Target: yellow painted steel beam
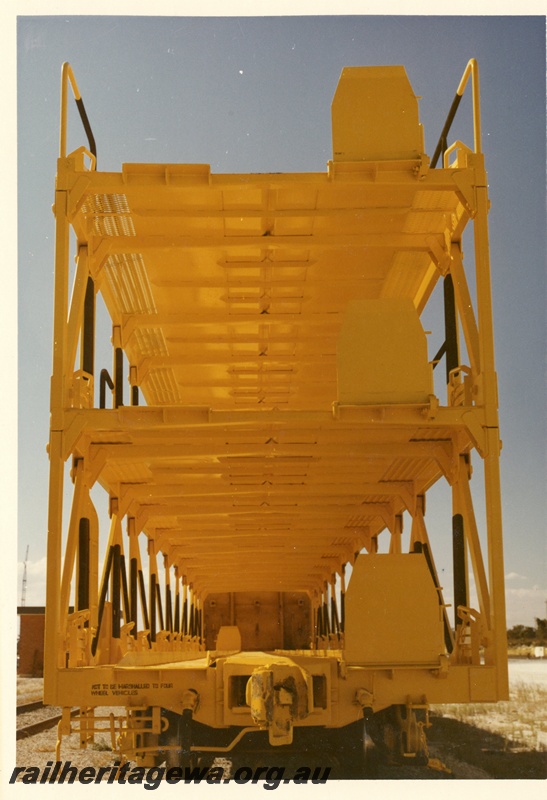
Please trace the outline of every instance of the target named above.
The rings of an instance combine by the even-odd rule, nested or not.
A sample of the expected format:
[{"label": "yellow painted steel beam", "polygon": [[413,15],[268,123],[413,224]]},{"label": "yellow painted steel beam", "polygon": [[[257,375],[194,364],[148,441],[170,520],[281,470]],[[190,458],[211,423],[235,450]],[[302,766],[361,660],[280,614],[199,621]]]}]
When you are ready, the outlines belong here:
[{"label": "yellow painted steel beam", "polygon": [[65,368],[67,375],[73,370],[78,346],[78,339],[81,329],[86,289],[89,272],[87,256],[87,247],[83,246],[78,250],[76,273],[74,279],[74,284],[67,327],[67,349],[66,364]]},{"label": "yellow painted steel beam", "polygon": [[452,258],[451,271],[454,281],[454,288],[457,306],[464,334],[472,371],[477,376],[480,372],[480,358],[479,333],[462,260],[461,249],[456,245],[452,245]]},{"label": "yellow painted steel beam", "polygon": [[466,428],[471,416],[475,417],[480,428],[485,426],[484,410],[478,406],[449,408],[424,404],[405,406],[372,405],[346,406],[334,403],[331,410],[289,410],[265,409],[259,412],[249,407],[238,411],[217,409],[204,406],[121,407],[115,410],[87,409],[83,412],[78,409],[65,409],[64,414],[67,430],[74,426],[80,433],[84,431],[126,431],[136,435],[137,431],[160,429],[165,431],[165,438],[169,438],[177,428],[189,431],[201,428],[208,430],[211,437],[217,436],[218,427],[258,428],[276,426],[289,430],[311,428],[343,433],[349,431],[353,434],[363,430],[368,425],[373,428],[379,425],[384,429],[393,426],[400,427],[419,426],[433,429],[446,428],[450,438],[451,429]]},{"label": "yellow painted steel beam", "polygon": [[75,465],[73,478],[74,484],[74,490],[71,514],[69,523],[67,540],[65,551],[61,584],[61,613],[65,620],[68,613],[69,599],[78,543],[78,534],[80,519],[83,515],[83,509],[86,498],[86,487],[82,460],[78,460]]},{"label": "yellow painted steel beam", "polygon": [[473,503],[469,484],[468,465],[462,457],[460,457],[458,480],[455,485],[460,497],[460,506],[463,517],[470,556],[473,568],[480,611],[483,617],[486,626],[489,630],[491,626],[490,613],[490,597],[481,549],[478,530],[474,513]]},{"label": "yellow painted steel beam", "polygon": [[[386,514],[392,514],[390,505],[381,503],[359,503],[355,504],[341,503],[326,503],[320,506],[312,500],[307,504],[291,502],[275,502],[274,497],[270,503],[267,499],[256,498],[255,502],[245,501],[229,504],[223,501],[217,503],[208,501],[206,510],[201,510],[191,503],[172,503],[168,505],[150,504],[143,504],[138,507],[138,517],[147,519],[147,523],[166,517],[171,517],[180,521],[195,518],[205,519],[217,515],[222,515],[236,518],[257,511],[267,519],[270,514],[286,514],[289,518],[297,515],[299,519],[316,519],[346,521],[348,515],[359,513],[360,518],[368,520],[377,517],[384,519]],[[131,513],[136,513],[134,507]],[[320,508],[320,512],[315,510]]]},{"label": "yellow painted steel beam", "polygon": [[[349,216],[348,209],[342,206],[338,207],[324,207],[294,208],[272,207],[268,202],[263,202],[262,206],[254,208],[249,207],[244,204],[238,207],[226,208],[212,208],[186,207],[157,209],[152,206],[131,205],[131,216],[135,218],[170,220],[175,219],[247,219],[266,219],[273,216],[282,219],[318,219]],[[370,221],[383,222],[385,214],[383,209],[379,209],[372,207],[363,207],[351,213],[351,218],[363,225]],[[410,210],[419,211],[409,204],[402,206],[390,205],[390,212],[394,218],[408,214]],[[230,262],[226,262],[225,266],[230,267],[234,265]],[[248,262],[240,262],[248,266]],[[427,213],[429,209],[422,210]]]},{"label": "yellow painted steel beam", "polygon": [[[206,235],[168,236],[155,235],[141,236],[108,236],[110,252],[127,254],[160,251],[180,249],[189,250],[205,248],[224,251],[231,248],[266,248],[274,251],[279,248],[332,249],[360,248],[391,249],[399,251],[421,251],[428,252],[431,248],[431,242],[438,240],[439,246],[443,246],[443,237],[441,233],[435,238],[432,233],[425,237],[421,234],[402,234],[394,235],[357,233],[334,234],[292,235],[269,235],[266,242],[263,234],[255,236],[249,235],[224,234],[223,236]],[[90,246],[94,251],[100,240],[95,237],[90,237]]]},{"label": "yellow painted steel beam", "polygon": [[[51,384],[50,403],[51,417],[48,451],[50,463],[48,518],[46,605],[44,657],[44,702],[55,703],[58,689],[57,668],[63,665],[59,636],[60,620],[60,603],[64,462],[62,451],[63,410],[66,405],[66,377],[65,373],[67,332],[66,327],[68,308],[68,279],[69,229],[66,217],[66,192],[58,189],[55,193],[54,211],[55,215],[55,272],[54,305],[53,368]],[[62,184],[62,167],[60,163],[59,168],[60,177],[58,183]]]},{"label": "yellow painted steel beam", "polygon": [[[356,502],[360,502],[368,495],[378,495],[383,491],[386,496],[404,496],[408,490],[407,485],[413,482],[401,482],[401,486],[389,486],[384,490],[381,484],[369,483],[367,488],[360,483],[348,484],[338,478],[330,481],[316,482],[306,479],[297,486],[281,484],[276,485],[273,481],[259,479],[257,483],[247,484],[213,486],[209,483],[204,483],[197,487],[192,482],[185,485],[180,483],[148,485],[143,483],[138,485],[120,484],[120,494],[127,492],[137,501],[154,500],[159,503],[166,501],[170,498],[183,496],[187,499],[198,500],[205,497],[234,498],[234,496],[252,496],[261,493],[275,492],[276,496],[286,498],[299,497],[304,493],[314,501],[319,498],[328,499],[328,485],[336,485],[337,491],[335,497],[342,497],[347,500],[352,499]],[[196,493],[196,488],[201,489]]]},{"label": "yellow painted steel beam", "polygon": [[[215,200],[220,191],[227,189],[232,190],[231,207],[237,211],[263,207],[262,191],[287,191],[296,190],[309,197],[314,191],[333,192],[341,188],[347,194],[354,190],[356,185],[365,187],[372,197],[371,208],[379,204],[373,200],[390,188],[392,201],[395,208],[402,208],[401,193],[405,191],[412,193],[430,191],[437,193],[454,193],[453,169],[439,167],[426,171],[419,177],[413,171],[419,161],[373,161],[357,161],[343,165],[328,162],[328,172],[282,173],[253,173],[249,174],[211,173],[209,165],[182,164],[172,165],[181,173],[178,183],[173,171],[168,175],[169,166],[153,163],[136,164],[130,163],[123,164],[120,172],[90,172],[90,194],[117,194],[138,197],[137,205],[142,210],[151,206],[151,198],[156,190],[166,189],[174,196],[180,196],[187,206],[195,206],[189,193],[196,190],[200,198],[210,195],[214,198],[206,209],[218,210]],[[170,205],[162,205],[169,211]]]},{"label": "yellow painted steel beam", "polygon": [[110,457],[118,461],[144,459],[163,460],[173,458],[208,456],[219,458],[224,456],[237,457],[257,456],[262,457],[301,457],[328,456],[333,458],[354,459],[366,457],[383,459],[406,458],[433,459],[443,463],[452,456],[451,442],[430,441],[392,443],[372,442],[359,442],[354,445],[349,453],[344,452],[345,443],[328,442],[292,443],[265,443],[245,442],[201,444],[171,444],[155,443],[150,446],[138,444],[109,444],[105,442],[97,445],[91,443],[89,451],[92,458],[99,450],[106,450]]}]

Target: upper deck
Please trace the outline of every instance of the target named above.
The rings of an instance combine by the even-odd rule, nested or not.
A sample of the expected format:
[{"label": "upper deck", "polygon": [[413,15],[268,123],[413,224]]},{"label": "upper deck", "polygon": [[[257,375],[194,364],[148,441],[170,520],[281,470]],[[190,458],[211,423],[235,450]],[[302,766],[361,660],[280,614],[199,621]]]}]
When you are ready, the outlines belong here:
[{"label": "upper deck", "polygon": [[358,299],[409,298],[420,313],[440,275],[436,262],[450,241],[458,238],[469,217],[446,170],[428,172],[420,161],[332,164],[326,174],[258,175],[213,175],[205,165],[124,165],[121,174],[89,173],[83,201],[72,221],[80,242],[88,244],[92,267],[114,324],[120,328],[122,344],[131,365],[137,367],[139,385],[149,405],[202,405],[217,409],[283,408],[327,411],[337,397],[336,354],[341,325],[349,302]]}]

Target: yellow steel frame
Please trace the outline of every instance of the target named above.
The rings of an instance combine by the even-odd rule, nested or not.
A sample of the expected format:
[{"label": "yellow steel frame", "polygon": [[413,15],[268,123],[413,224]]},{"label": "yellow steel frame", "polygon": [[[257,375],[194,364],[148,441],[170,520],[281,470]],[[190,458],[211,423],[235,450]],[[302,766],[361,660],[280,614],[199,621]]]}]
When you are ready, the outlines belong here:
[{"label": "yellow steel frame", "polygon": [[[375,160],[332,159],[325,174],[263,175],[212,175],[206,165],[125,165],[120,173],[98,173],[94,154],[84,147],[66,155],[67,85],[81,99],[70,65],[63,66],[60,152],[55,193],[55,301],[51,413],[44,700],[54,705],[80,706],[84,744],[94,730],[92,709],[102,704],[127,706],[120,734],[124,753],[152,753],[162,724],[155,719],[147,741],[133,739],[139,708],[184,710],[189,690],[200,693],[193,714],[208,725],[253,727],[252,704],[235,708],[220,700],[230,678],[257,669],[326,681],[328,699],[293,717],[294,725],[337,727],[393,704],[419,707],[430,702],[493,701],[507,697],[507,682],[497,399],[487,218],[489,200],[480,137],[478,66],[471,61],[457,90],[460,96],[472,77],[474,117],[474,149],[457,142],[446,151],[441,169],[430,169],[426,154]],[[452,486],[453,514],[461,516],[465,539],[464,568],[474,572],[479,608],[462,603],[455,632],[450,626],[433,562],[430,566],[450,644],[432,663],[376,663],[365,654],[346,659],[342,626],[335,624],[347,567],[361,551],[374,557],[382,530],[390,533],[390,553],[402,558],[402,514],[412,516],[411,548],[430,554],[425,518],[425,493],[440,477]],[[470,363],[451,368],[445,403],[430,392],[422,402],[341,403],[337,399],[337,343],[344,311],[352,298],[409,298],[421,314],[440,277],[452,280],[457,318]],[[203,606],[210,592],[306,592],[312,601],[315,634],[311,649],[267,654],[212,652],[203,650]],[[95,408],[95,377],[83,351],[94,327],[85,316],[100,291],[111,316],[115,371],[113,408]],[[471,452],[483,459],[487,549],[486,567],[470,491]],[[98,482],[108,494],[111,519],[107,554],[99,581],[99,520],[89,493]],[[474,226],[476,299],[472,300],[463,263],[462,233],[469,220]],[[143,392],[147,405],[122,405],[121,354],[129,363],[129,385]],[[72,461],[73,502],[63,547],[64,468]],[[147,537],[151,592],[139,592],[141,532]],[[159,588],[156,559],[162,553],[167,576],[165,606],[155,603]],[[70,227],[77,238],[75,284],[69,301]],[[134,573],[124,579],[124,546]],[[76,585],[76,609],[70,614],[71,586]],[[68,715],[59,731],[71,729]]]}]

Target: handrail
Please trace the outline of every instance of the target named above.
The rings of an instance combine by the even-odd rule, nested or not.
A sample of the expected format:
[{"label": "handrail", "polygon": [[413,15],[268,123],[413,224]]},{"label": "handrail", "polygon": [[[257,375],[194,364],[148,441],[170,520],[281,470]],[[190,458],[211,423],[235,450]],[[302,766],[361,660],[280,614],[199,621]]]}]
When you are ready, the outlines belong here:
[{"label": "handrail", "polygon": [[67,124],[67,105],[68,81],[70,83],[83,126],[88,140],[89,149],[95,160],[95,167],[96,165],[97,154],[96,145],[87,114],[74,75],[72,68],[68,62],[64,62],[62,66],[61,85],[61,108],[60,131],[60,158],[66,158]]},{"label": "handrail", "polygon": [[465,69],[443,128],[431,162],[431,168],[435,168],[439,158],[447,148],[447,137],[468,81],[470,74],[472,79],[473,111],[474,153],[482,153],[481,134],[480,105],[479,74],[478,64],[476,59],[470,59]]}]

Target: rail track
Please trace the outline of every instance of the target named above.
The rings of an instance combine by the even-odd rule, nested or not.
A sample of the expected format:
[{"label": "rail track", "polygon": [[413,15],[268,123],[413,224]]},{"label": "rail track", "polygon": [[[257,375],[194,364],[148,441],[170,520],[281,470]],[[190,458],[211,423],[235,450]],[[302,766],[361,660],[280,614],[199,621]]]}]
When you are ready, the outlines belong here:
[{"label": "rail track", "polygon": [[[24,739],[42,732],[56,726],[63,716],[60,712],[43,716],[39,719],[34,719],[26,724],[24,724],[24,720],[22,719],[23,724],[18,724],[16,735],[16,740]],[[17,717],[22,717],[27,714],[35,714],[35,712],[46,711],[48,707],[44,705],[41,700],[37,700],[17,706]],[[76,714],[78,709],[73,709],[71,713]]]},{"label": "rail track", "polygon": [[35,700],[30,702],[17,705],[16,714],[18,716],[22,714],[29,713],[44,708],[43,701],[39,700]]}]

